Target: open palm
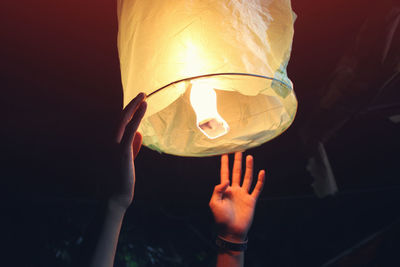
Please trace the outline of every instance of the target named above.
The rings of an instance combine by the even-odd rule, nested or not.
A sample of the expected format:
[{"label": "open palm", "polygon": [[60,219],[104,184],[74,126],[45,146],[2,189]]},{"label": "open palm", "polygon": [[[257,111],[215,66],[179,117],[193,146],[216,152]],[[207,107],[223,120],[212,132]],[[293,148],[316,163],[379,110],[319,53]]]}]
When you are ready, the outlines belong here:
[{"label": "open palm", "polygon": [[228,239],[235,241],[243,241],[246,237],[254,216],[254,211],[258,197],[262,190],[265,178],[265,170],[259,172],[257,182],[253,192],[249,193],[253,178],[253,156],[247,156],[246,161],[246,169],[242,185],[241,183],[242,153],[238,151],[235,155],[232,174],[232,182],[230,186],[229,171],[229,160],[228,155],[222,155],[221,160],[221,183],[215,187],[214,191],[209,204],[214,216],[215,221],[219,229],[219,234]]}]

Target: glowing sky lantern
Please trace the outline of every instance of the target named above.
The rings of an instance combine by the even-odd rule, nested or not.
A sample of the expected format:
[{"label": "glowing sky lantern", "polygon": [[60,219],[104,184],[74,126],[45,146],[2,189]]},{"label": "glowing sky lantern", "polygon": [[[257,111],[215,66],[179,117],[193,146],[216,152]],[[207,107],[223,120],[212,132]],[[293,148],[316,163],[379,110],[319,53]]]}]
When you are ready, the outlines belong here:
[{"label": "glowing sky lantern", "polygon": [[148,109],[139,129],[143,136],[143,143],[150,148],[161,152],[183,156],[208,156],[248,149],[262,144],[277,136],[287,129],[293,121],[297,108],[297,102],[293,89],[293,85],[287,76],[286,68],[290,55],[293,36],[293,25],[295,17],[289,0],[218,0],[119,0],[118,5],[119,30],[118,37],[118,45],[124,94],[124,107],[141,91],[147,94]]}]

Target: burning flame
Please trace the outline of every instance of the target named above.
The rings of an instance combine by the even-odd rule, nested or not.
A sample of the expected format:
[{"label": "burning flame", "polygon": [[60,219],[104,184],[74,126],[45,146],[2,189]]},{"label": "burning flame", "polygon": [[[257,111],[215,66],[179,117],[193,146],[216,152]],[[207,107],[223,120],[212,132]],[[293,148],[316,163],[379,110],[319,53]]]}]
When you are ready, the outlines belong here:
[{"label": "burning flame", "polygon": [[205,80],[192,80],[191,83],[190,101],[193,108],[196,114],[196,124],[200,131],[210,139],[214,139],[224,135],[229,131],[229,126],[225,120],[220,116],[217,110],[217,97],[216,93],[211,84]]}]

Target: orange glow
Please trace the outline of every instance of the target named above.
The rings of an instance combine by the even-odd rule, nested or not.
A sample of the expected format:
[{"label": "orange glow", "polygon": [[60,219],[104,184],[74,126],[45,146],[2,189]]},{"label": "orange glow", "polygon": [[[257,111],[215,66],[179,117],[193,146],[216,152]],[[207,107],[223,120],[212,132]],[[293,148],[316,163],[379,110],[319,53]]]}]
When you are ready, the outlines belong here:
[{"label": "orange glow", "polygon": [[229,126],[225,120],[221,117],[217,110],[217,96],[215,91],[209,83],[205,80],[199,80],[195,81],[191,81],[191,85],[190,100],[192,107],[196,114],[196,124],[199,130],[210,139],[214,139],[224,135],[229,131]]}]

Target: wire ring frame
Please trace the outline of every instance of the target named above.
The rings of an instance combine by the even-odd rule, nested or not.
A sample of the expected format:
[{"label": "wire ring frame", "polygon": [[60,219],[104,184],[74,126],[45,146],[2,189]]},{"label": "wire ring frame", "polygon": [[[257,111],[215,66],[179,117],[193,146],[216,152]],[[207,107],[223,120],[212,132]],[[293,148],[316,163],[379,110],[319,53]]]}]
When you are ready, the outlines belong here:
[{"label": "wire ring frame", "polygon": [[148,95],[146,96],[148,97],[174,84],[181,83],[179,82],[191,80],[208,77],[217,76],[230,75],[249,76],[261,78],[263,78],[278,82],[282,84],[287,87],[291,88],[291,86],[280,80],[273,78],[261,75],[245,73],[216,73],[212,74],[209,74],[191,77],[175,81],[168,84],[154,91]]}]

